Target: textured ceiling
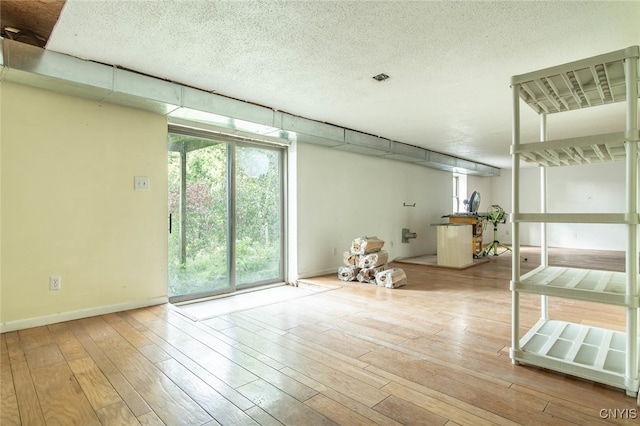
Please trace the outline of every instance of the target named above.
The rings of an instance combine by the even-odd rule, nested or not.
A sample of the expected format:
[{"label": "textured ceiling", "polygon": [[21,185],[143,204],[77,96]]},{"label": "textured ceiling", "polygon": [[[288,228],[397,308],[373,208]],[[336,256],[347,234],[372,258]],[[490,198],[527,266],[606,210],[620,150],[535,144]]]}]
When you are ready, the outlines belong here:
[{"label": "textured ceiling", "polygon": [[[511,140],[511,76],[619,49],[640,43],[640,2],[556,1],[551,2],[347,1],[129,1],[67,0],[47,45],[47,49],[129,69],[295,114],[499,167],[510,168],[509,147]],[[580,134],[624,130],[624,114],[618,104],[548,117],[550,139]],[[538,140],[538,118],[533,112],[523,107],[524,142]],[[377,83],[371,76],[384,72],[392,78]]]}]

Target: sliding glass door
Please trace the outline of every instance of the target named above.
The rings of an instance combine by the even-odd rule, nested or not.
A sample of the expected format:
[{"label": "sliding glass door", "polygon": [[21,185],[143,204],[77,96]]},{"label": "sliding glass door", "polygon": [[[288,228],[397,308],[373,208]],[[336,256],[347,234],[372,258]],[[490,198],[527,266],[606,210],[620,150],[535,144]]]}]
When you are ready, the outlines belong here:
[{"label": "sliding glass door", "polygon": [[252,286],[284,281],[283,160],[283,149],[244,144],[198,135],[170,133],[168,159],[169,201],[169,298],[173,302],[210,296]]},{"label": "sliding glass door", "polygon": [[235,215],[235,275],[238,288],[273,281],[275,277],[283,281],[283,219],[282,157],[280,149],[269,149],[253,146],[237,146],[236,151],[235,186],[236,190]]}]

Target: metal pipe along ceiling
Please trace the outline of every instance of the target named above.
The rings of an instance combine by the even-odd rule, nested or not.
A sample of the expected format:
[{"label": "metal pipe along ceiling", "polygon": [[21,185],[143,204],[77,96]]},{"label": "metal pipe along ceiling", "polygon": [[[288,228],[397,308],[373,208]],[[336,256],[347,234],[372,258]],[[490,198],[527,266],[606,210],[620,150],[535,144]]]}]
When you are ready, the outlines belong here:
[{"label": "metal pipe along ceiling", "polygon": [[171,119],[196,121],[240,132],[254,134],[258,140],[263,135],[265,140],[281,139],[285,144],[290,140],[324,146],[340,150],[406,162],[440,170],[480,176],[500,176],[500,170],[494,167],[432,151],[426,149],[293,115],[262,106],[215,94],[111,66],[77,58],[7,39],[0,39],[0,81],[9,81],[104,102],[137,108],[165,115]]}]

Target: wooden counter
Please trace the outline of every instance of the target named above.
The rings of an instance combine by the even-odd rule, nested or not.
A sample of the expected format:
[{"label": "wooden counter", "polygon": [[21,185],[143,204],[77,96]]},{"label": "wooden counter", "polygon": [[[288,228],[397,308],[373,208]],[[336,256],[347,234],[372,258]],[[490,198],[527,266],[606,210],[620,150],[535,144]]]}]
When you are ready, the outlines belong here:
[{"label": "wooden counter", "polygon": [[469,266],[473,264],[472,235],[472,225],[464,223],[445,223],[432,225],[437,227],[437,265],[455,268],[461,268]]}]

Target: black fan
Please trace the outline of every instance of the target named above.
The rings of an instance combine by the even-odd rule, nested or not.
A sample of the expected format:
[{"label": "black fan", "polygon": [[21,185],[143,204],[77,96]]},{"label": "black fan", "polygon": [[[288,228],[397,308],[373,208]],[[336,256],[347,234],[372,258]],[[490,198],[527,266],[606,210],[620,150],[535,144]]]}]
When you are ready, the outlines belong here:
[{"label": "black fan", "polygon": [[469,213],[475,214],[478,210],[481,200],[480,192],[474,191],[471,196],[469,200],[464,200],[464,204],[466,205],[467,211]]}]

